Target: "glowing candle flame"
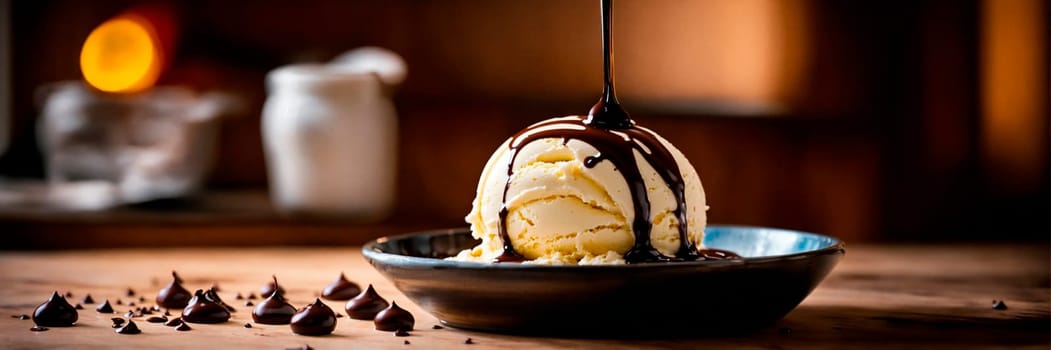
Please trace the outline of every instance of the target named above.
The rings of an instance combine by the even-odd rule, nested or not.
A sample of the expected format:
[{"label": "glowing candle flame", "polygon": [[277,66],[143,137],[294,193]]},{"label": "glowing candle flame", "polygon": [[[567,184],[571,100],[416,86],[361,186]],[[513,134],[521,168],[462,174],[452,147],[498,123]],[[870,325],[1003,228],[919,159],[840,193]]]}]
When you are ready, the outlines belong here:
[{"label": "glowing candle flame", "polygon": [[101,91],[112,92],[131,93],[141,91],[153,85],[160,74],[163,61],[158,37],[154,28],[146,19],[133,14],[125,14],[106,21],[91,32],[83,45],[80,58],[81,71],[87,83]]}]

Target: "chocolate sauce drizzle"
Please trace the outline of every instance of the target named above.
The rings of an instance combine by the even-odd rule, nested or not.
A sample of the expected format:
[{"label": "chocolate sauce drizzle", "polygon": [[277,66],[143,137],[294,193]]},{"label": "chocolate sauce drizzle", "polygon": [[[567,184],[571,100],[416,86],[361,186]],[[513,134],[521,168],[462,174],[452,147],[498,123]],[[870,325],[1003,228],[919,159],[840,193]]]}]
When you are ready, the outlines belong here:
[{"label": "chocolate sauce drizzle", "polygon": [[35,324],[42,327],[70,327],[75,325],[78,319],[78,314],[76,310],[62,295],[55,291],[47,301],[37,307],[34,312],[32,318]]},{"label": "chocolate sauce drizzle", "polygon": [[[628,114],[621,106],[615,95],[613,74],[612,21],[612,0],[601,0],[605,78],[602,98],[591,108],[587,118],[577,116],[553,119],[538,123],[514,135],[509,142],[510,158],[507,167],[507,180],[503,192],[500,214],[499,234],[503,244],[503,253],[496,258],[496,262],[520,262],[526,259],[514,249],[507,228],[507,194],[512,183],[513,169],[519,150],[530,143],[541,139],[556,138],[562,139],[563,144],[575,139],[591,145],[597,150],[597,154],[585,158],[583,162],[586,167],[593,168],[603,161],[610,161],[625,179],[631,192],[635,214],[631,227],[634,237],[633,246],[623,257],[629,263],[733,259],[737,254],[716,254],[698,250],[696,244],[689,239],[689,230],[686,216],[685,185],[675,158],[652,131],[636,126]],[[663,255],[653,247],[650,236],[652,230],[651,207],[646,184],[635,159],[634,150],[638,152],[652,168],[656,170],[676,199],[675,216],[678,220],[679,248],[673,257]]]}]

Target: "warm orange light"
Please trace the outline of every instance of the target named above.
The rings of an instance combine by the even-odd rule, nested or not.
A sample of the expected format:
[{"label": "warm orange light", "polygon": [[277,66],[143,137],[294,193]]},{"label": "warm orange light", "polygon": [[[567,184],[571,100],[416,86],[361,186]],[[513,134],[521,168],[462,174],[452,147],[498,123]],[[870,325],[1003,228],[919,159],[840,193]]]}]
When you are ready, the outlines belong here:
[{"label": "warm orange light", "polygon": [[83,45],[80,58],[81,71],[88,84],[102,91],[129,93],[141,91],[153,85],[158,78],[163,62],[158,38],[154,29],[149,22],[141,17],[133,15],[121,15],[105,22],[91,32]]}]

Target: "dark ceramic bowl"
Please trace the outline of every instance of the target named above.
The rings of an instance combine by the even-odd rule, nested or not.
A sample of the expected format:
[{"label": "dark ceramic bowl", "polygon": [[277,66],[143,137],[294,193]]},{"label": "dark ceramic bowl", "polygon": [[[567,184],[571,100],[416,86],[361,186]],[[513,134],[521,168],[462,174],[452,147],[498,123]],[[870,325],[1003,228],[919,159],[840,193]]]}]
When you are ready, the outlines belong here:
[{"label": "dark ceramic bowl", "polygon": [[713,225],[706,228],[705,247],[731,250],[745,258],[733,261],[708,261],[591,266],[557,266],[510,263],[492,264],[442,260],[477,244],[466,230],[442,230],[380,238],[363,246],[364,257],[400,290],[421,307],[447,325],[459,328],[517,334],[630,337],[638,335],[685,336],[747,332],[772,325],[799,304],[823,279],[844,255],[844,244],[836,238],[811,233],[769,228]]}]

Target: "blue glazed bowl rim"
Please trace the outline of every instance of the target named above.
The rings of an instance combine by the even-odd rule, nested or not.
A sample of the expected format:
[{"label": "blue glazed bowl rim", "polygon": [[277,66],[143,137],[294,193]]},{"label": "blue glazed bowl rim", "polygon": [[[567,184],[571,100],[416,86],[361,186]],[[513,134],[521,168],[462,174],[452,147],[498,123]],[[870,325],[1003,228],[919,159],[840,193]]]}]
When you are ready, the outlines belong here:
[{"label": "blue glazed bowl rim", "polygon": [[449,260],[437,258],[413,256],[385,252],[381,250],[380,245],[390,241],[407,240],[418,237],[461,234],[470,232],[468,228],[452,228],[428,230],[382,237],[372,240],[362,246],[362,253],[367,260],[385,265],[404,267],[451,269],[470,270],[540,270],[544,271],[598,269],[645,269],[679,267],[722,267],[761,264],[787,260],[806,259],[821,255],[845,253],[845,243],[836,237],[815,233],[795,230],[769,227],[740,225],[708,225],[707,230],[716,230],[772,231],[785,234],[800,235],[829,242],[827,246],[795,253],[742,258],[737,260],[717,260],[664,263],[652,263],[605,265],[560,265],[474,262]]}]

